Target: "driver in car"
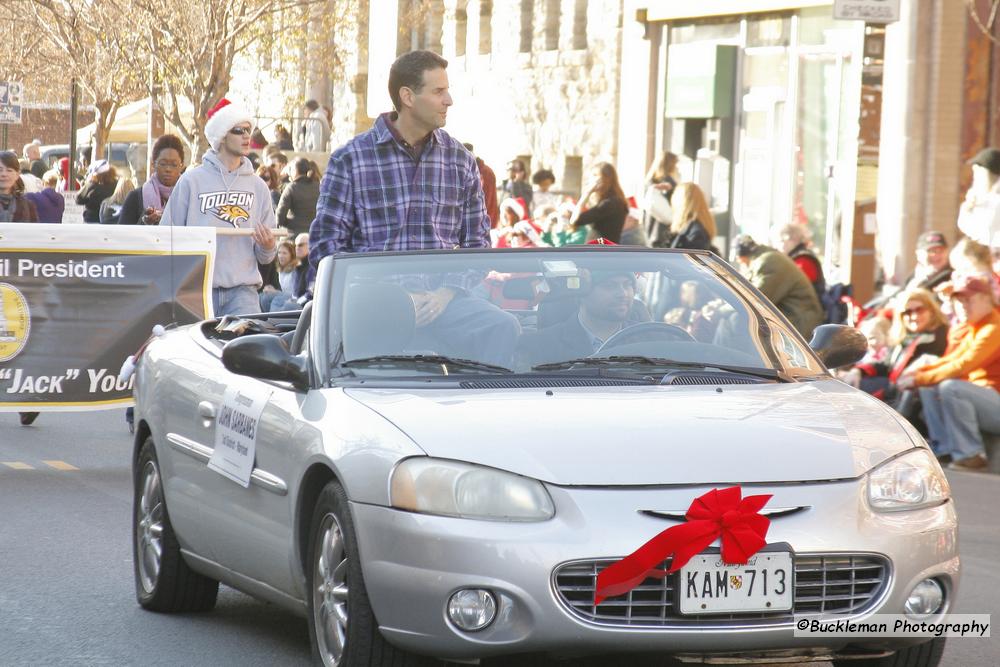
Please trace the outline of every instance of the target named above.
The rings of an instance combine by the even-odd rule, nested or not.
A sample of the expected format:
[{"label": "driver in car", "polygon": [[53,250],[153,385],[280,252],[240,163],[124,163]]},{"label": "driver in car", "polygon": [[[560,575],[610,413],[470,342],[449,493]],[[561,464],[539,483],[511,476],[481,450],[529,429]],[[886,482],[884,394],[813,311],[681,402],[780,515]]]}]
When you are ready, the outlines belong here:
[{"label": "driver in car", "polygon": [[589,273],[589,288],[581,299],[578,311],[564,321],[532,334],[525,334],[521,341],[522,352],[532,365],[572,359],[593,355],[612,336],[628,327],[651,319],[648,311],[642,303],[636,300],[636,274],[623,270],[591,270],[581,276],[587,278]]}]

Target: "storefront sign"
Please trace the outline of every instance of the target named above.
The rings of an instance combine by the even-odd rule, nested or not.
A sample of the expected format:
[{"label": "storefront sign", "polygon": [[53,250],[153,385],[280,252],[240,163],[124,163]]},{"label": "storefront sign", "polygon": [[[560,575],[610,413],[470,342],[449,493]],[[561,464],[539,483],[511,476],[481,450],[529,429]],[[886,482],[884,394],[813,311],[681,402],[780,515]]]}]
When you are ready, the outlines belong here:
[{"label": "storefront sign", "polygon": [[719,118],[732,116],[734,109],[734,84],[738,46],[705,43],[675,44],[669,47],[665,115],[671,118]]},{"label": "storefront sign", "polygon": [[900,0],[834,0],[834,18],[840,20],[861,20],[872,23],[888,23],[898,21],[900,16]]},{"label": "storefront sign", "polygon": [[210,287],[215,238],[215,228],[161,228],[155,227],[0,223],[0,412],[104,409],[132,405],[132,379],[118,379],[124,360],[136,352],[150,335],[154,325],[189,324],[211,315]]}]

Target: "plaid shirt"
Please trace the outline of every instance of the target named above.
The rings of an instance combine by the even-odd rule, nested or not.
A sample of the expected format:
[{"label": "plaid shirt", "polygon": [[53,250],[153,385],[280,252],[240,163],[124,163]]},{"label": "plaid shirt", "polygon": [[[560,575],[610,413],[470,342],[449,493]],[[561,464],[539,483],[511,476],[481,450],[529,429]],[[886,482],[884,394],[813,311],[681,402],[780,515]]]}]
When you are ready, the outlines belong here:
[{"label": "plaid shirt", "polygon": [[[314,268],[327,254],[453,248],[489,248],[490,221],[486,213],[479,172],[474,157],[458,142],[439,128],[430,134],[418,159],[393,131],[389,121],[395,119],[395,113],[380,116],[371,130],[357,136],[332,154],[321,184],[315,219],[310,228],[310,263]],[[447,286],[468,289],[479,280],[471,276],[455,276],[445,282]]]}]

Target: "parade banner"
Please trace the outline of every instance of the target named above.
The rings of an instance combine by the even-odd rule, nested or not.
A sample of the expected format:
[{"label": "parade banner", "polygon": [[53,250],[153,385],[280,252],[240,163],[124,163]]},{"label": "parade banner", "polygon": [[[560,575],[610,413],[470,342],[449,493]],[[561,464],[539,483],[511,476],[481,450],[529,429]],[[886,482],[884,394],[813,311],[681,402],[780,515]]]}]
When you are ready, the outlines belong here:
[{"label": "parade banner", "polygon": [[123,362],[148,339],[155,324],[169,328],[211,317],[211,281],[215,244],[214,228],[194,228],[0,223],[0,412],[109,409],[131,405],[134,376],[125,381],[118,379]]}]

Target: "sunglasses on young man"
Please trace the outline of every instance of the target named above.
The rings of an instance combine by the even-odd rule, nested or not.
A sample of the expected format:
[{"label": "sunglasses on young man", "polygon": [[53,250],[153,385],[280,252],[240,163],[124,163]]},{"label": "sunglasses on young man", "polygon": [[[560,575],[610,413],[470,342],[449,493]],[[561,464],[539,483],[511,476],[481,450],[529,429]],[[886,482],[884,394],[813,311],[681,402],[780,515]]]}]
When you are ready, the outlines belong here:
[{"label": "sunglasses on young man", "polygon": [[229,132],[230,134],[237,135],[252,135],[252,129],[248,127],[233,127]]}]

